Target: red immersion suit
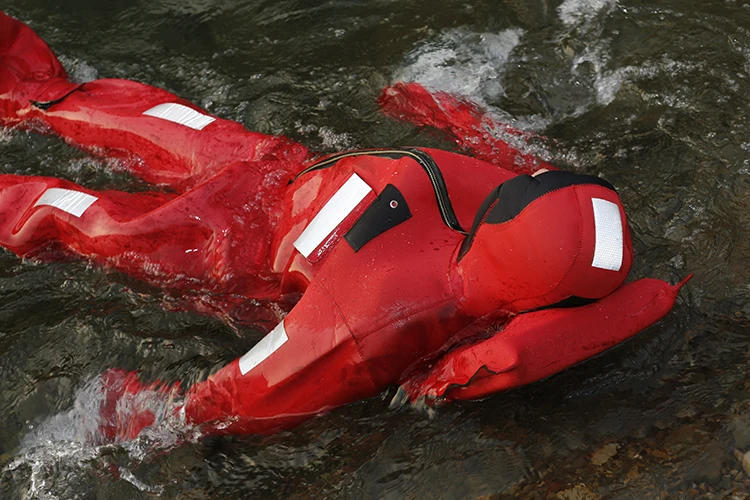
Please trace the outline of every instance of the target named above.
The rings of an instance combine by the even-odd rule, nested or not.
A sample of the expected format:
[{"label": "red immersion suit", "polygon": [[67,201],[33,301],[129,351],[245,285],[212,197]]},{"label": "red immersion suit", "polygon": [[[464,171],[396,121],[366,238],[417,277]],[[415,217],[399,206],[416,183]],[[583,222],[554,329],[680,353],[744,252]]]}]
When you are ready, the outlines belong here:
[{"label": "red immersion suit", "polygon": [[[163,189],[149,193],[96,192],[58,179],[0,175],[0,245],[22,256],[49,255],[50,245],[190,297],[196,308],[236,317],[248,300],[274,301],[303,295],[288,315],[250,351],[186,393],[180,412],[189,423],[202,425],[206,432],[270,432],[400,383],[411,397],[477,398],[544,378],[607,349],[655,322],[670,310],[679,289],[657,280],[641,280],[622,286],[633,258],[626,215],[615,190],[599,178],[562,173],[497,141],[476,146],[475,155],[499,164],[443,151],[409,148],[348,152],[313,161],[305,148],[286,139],[249,132],[240,125],[213,116],[166,91],[124,80],[100,80],[83,84],[72,84],[48,47],[26,26],[0,13],[0,124],[52,130],[75,145],[122,158],[126,169]],[[464,135],[489,123],[470,105],[447,96],[434,97],[417,85],[388,88],[380,102],[388,113]],[[146,417],[115,432],[131,437],[149,422]],[[537,176],[517,175],[544,167],[552,171]],[[142,387],[130,378],[126,392]],[[511,136],[524,134],[500,125]]]}]

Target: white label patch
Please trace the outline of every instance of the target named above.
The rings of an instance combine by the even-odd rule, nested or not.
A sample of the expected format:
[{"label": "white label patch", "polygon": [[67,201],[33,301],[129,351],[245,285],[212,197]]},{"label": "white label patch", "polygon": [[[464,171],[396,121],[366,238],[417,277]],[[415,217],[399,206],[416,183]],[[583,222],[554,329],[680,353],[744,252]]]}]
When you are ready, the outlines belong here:
[{"label": "white label patch", "polygon": [[623,227],[619,208],[616,204],[606,200],[597,198],[592,198],[595,227],[595,246],[592,267],[600,268],[619,272],[622,264],[623,254]]},{"label": "white label patch", "polygon": [[353,174],[323,207],[313,219],[294,243],[294,246],[306,259],[328,236],[354,209],[373,189],[356,174]]},{"label": "white label patch", "polygon": [[242,375],[244,375],[265,360],[286,342],[288,338],[282,321],[270,332],[251,349],[239,359],[239,368]]},{"label": "white label patch", "polygon": [[143,115],[153,116],[189,127],[196,130],[201,130],[215,120],[215,118],[201,113],[189,107],[176,103],[164,103],[156,106],[144,112]]},{"label": "white label patch", "polygon": [[37,201],[34,206],[43,206],[41,205],[51,206],[60,209],[77,217],[81,216],[98,198],[94,196],[81,192],[59,188],[48,188]]}]

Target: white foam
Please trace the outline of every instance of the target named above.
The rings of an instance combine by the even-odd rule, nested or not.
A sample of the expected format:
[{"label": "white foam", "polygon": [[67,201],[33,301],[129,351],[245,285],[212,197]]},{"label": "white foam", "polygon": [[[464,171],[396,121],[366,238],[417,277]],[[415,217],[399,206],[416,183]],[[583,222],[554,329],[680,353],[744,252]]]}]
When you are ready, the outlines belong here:
[{"label": "white foam", "polygon": [[480,103],[501,97],[504,92],[502,77],[513,50],[520,44],[524,31],[517,28],[505,30],[499,33],[474,33],[462,27],[444,32],[434,42],[430,42],[417,49],[407,58],[408,64],[394,73],[394,81],[417,82],[431,90],[469,97]]},{"label": "white foam", "polygon": [[318,129],[318,134],[321,140],[323,150],[332,150],[339,151],[347,149],[352,149],[355,147],[355,143],[351,134],[345,132],[343,133],[338,133],[328,127],[323,126]]},{"label": "white foam", "polygon": [[608,43],[602,42],[587,49],[580,55],[573,59],[571,70],[573,74],[577,73],[581,64],[588,63],[594,72],[594,86],[596,103],[603,106],[610,104],[615,98],[622,85],[627,82],[634,82],[642,79],[653,78],[664,73],[675,75],[694,71],[700,69],[701,65],[674,61],[666,57],[656,62],[647,62],[639,66],[625,66],[611,70],[606,68],[610,60]]},{"label": "white foam", "polygon": [[617,0],[565,0],[557,9],[561,21],[567,26],[571,27],[579,25],[587,25],[599,15],[609,13],[617,6]]},{"label": "white foam", "polygon": [[[500,99],[505,93],[503,81],[507,66],[517,57],[513,54],[522,42],[525,31],[519,28],[512,28],[496,33],[476,33],[462,27],[443,32],[434,40],[421,45],[409,55],[405,66],[394,71],[393,78],[394,82],[416,82],[433,92],[444,92],[467,99],[484,109],[488,117],[498,123],[506,123],[522,130],[543,130],[549,123],[549,119],[536,115],[514,117],[500,109],[494,108],[487,103]],[[497,128],[485,132],[507,142],[517,149],[544,158],[548,155],[542,150],[531,151],[526,141]]]},{"label": "white foam", "polygon": [[109,471],[107,458],[116,450],[127,451],[127,459],[124,465],[118,463],[121,477],[143,492],[159,494],[162,486],[146,484],[129,471],[136,468],[148,457],[174,448],[184,441],[195,441],[199,436],[198,430],[187,425],[174,408],[181,403],[170,395],[158,391],[144,390],[134,395],[125,396],[118,400],[113,419],[125,420],[147,408],[153,412],[155,421],[153,425],[142,430],[137,439],[111,443],[103,436],[100,427],[103,423],[100,409],[105,396],[101,376],[97,376],[76,392],[76,397],[72,408],[50,417],[37,426],[30,427],[31,432],[24,437],[14,458],[1,472],[11,474],[18,480],[25,481],[26,498],[66,498],[76,496],[77,481],[85,481],[91,474],[91,468],[102,469],[99,473]]},{"label": "white foam", "polygon": [[64,55],[60,55],[59,59],[71,81],[78,83],[85,83],[93,81],[99,78],[98,70],[81,59],[71,57]]},{"label": "white foam", "polygon": [[8,143],[12,140],[14,136],[13,129],[8,127],[0,127],[0,143]]}]

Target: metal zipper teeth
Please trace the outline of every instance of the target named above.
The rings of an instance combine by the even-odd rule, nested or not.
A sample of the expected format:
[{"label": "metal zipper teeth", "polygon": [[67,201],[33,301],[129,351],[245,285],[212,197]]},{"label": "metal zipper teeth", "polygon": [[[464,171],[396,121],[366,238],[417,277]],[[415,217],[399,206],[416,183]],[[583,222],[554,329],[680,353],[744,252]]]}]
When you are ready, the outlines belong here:
[{"label": "metal zipper teeth", "polygon": [[450,228],[464,235],[469,234],[462,227],[458,221],[450,201],[442,174],[434,161],[428,154],[418,150],[406,149],[373,149],[348,152],[332,156],[308,167],[297,175],[292,182],[309,172],[328,167],[344,158],[367,155],[380,156],[399,155],[399,157],[408,156],[420,165],[427,174],[433,187],[441,216],[445,224]]},{"label": "metal zipper teeth", "polygon": [[439,168],[433,159],[426,153],[419,150],[406,149],[404,150],[414,155],[413,157],[418,158],[417,162],[421,164],[428,174],[432,183],[444,222],[453,229],[464,235],[469,234],[463,228],[458,221],[448,195],[446,185]]}]

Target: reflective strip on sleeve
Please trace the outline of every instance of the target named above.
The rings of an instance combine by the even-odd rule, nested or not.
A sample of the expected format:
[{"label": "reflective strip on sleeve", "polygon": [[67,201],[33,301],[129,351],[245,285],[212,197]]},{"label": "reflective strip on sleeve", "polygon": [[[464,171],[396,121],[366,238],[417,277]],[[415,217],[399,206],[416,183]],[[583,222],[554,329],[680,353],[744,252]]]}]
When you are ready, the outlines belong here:
[{"label": "reflective strip on sleeve", "polygon": [[244,355],[239,359],[239,368],[242,375],[244,375],[268,358],[272,354],[288,340],[283,321],[282,321],[269,333]]},{"label": "reflective strip on sleeve", "polygon": [[615,203],[599,198],[592,198],[595,227],[595,246],[592,267],[615,271],[619,271],[622,265],[623,255],[623,227],[619,207]]},{"label": "reflective strip on sleeve", "polygon": [[144,112],[143,115],[152,116],[183,125],[196,130],[201,130],[215,120],[215,118],[201,113],[189,107],[176,103],[164,103],[156,106]]},{"label": "reflective strip on sleeve", "polygon": [[356,174],[353,174],[323,207],[313,219],[294,243],[294,246],[306,259],[328,236],[354,209],[373,189]]},{"label": "reflective strip on sleeve", "polygon": [[51,206],[57,208],[75,216],[79,217],[99,198],[82,192],[59,188],[48,188],[37,201],[34,206]]}]

